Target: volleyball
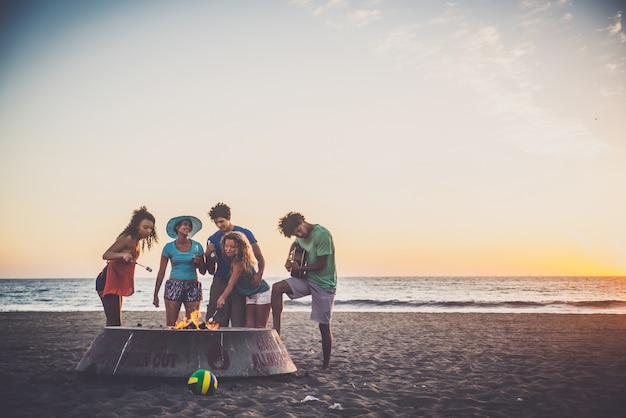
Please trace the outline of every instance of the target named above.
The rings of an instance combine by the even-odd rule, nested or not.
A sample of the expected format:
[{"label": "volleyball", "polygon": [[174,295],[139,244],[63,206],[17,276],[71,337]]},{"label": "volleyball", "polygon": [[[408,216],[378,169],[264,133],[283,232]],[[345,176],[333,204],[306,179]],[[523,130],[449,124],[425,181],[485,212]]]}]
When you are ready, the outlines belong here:
[{"label": "volleyball", "polygon": [[200,369],[191,374],[189,378],[187,383],[189,392],[193,394],[210,395],[214,394],[216,392],[218,385],[218,381],[215,375],[211,371],[207,370]]}]

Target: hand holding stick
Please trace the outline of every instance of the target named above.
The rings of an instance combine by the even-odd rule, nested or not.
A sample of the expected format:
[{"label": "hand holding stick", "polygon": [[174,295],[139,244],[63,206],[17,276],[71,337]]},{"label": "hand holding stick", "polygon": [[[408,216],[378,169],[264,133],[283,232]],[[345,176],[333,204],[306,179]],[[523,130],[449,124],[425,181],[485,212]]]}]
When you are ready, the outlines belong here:
[{"label": "hand holding stick", "polygon": [[145,266],[143,266],[143,265],[136,262],[135,263],[135,264],[141,267],[144,267],[148,272],[152,272],[152,268]]},{"label": "hand holding stick", "polygon": [[207,323],[211,324],[214,323],[214,318],[217,313],[219,309],[216,309],[212,316],[208,319]]}]

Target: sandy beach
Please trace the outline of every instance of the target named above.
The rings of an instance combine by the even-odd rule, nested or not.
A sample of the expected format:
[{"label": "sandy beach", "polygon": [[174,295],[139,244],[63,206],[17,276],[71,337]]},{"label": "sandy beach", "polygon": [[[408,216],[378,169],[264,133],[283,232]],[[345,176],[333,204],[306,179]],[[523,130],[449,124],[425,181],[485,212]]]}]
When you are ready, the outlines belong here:
[{"label": "sandy beach", "polygon": [[[256,378],[220,379],[217,395],[209,397],[188,394],[185,380],[87,376],[74,369],[105,321],[101,312],[62,313],[34,312],[30,313],[0,313],[2,336],[0,340],[0,409],[6,417],[96,417],[173,416],[312,417],[345,416],[390,417],[404,416],[567,417],[623,416],[626,406],[626,315],[483,314],[361,313],[335,313],[333,325],[335,341],[331,371],[320,370],[321,356],[318,328],[305,313],[285,313],[282,338],[298,371],[294,374]],[[124,326],[155,326],[164,322],[163,312],[125,312]],[[303,402],[308,395],[318,399]]]}]

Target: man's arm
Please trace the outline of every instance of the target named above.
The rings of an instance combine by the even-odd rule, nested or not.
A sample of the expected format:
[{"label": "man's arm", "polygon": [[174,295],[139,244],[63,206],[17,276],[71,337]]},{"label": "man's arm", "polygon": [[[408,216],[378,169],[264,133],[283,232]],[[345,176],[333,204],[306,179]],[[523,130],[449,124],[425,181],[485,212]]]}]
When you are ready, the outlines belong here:
[{"label": "man's arm", "polygon": [[323,270],[327,266],[328,260],[329,255],[323,255],[318,257],[314,263],[303,266],[298,266],[297,263],[292,263],[292,267],[293,271],[297,272],[306,271],[316,271]]}]

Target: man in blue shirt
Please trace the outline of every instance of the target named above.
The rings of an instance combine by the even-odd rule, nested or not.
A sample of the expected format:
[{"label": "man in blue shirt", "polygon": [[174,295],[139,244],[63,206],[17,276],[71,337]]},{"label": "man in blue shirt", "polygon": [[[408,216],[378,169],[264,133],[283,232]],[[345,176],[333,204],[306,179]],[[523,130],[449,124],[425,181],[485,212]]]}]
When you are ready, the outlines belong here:
[{"label": "man in blue shirt", "polygon": [[211,318],[222,327],[228,327],[229,321],[233,327],[245,327],[245,297],[237,292],[232,292],[222,309],[217,310],[217,301],[227,286],[230,275],[230,260],[223,252],[221,246],[221,240],[224,235],[233,231],[241,232],[247,237],[252,247],[258,263],[258,271],[254,276],[250,286],[255,287],[261,284],[265,263],[261,250],[256,239],[251,231],[245,228],[231,224],[231,210],[229,206],[220,202],[210,209],[208,215],[218,228],[216,232],[208,238],[205,252],[208,271],[214,274],[213,281],[211,287],[206,317],[207,321]]}]

